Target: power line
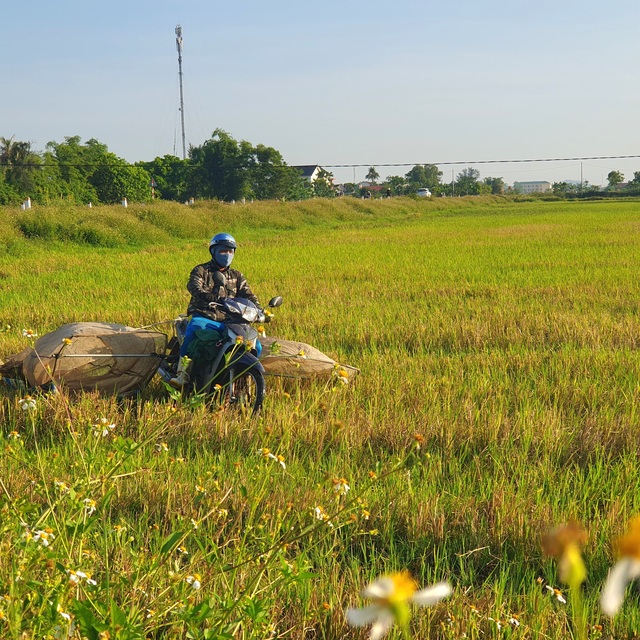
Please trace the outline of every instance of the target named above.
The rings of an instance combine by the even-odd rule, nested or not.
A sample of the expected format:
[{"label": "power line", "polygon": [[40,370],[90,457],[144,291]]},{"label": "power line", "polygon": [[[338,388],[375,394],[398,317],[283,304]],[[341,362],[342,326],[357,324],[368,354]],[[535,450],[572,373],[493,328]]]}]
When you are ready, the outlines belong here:
[{"label": "power line", "polygon": [[375,163],[353,164],[323,164],[322,167],[337,168],[382,167],[400,167],[422,165],[427,164],[439,166],[440,165],[464,165],[487,164],[526,163],[573,161],[596,160],[627,159],[631,159],[640,158],[640,155],[619,155],[615,156],[600,156],[578,157],[545,158],[531,159],[509,159],[487,160],[448,161],[421,163],[423,162],[405,163]]},{"label": "power line", "polygon": [[[431,162],[372,163],[336,164],[326,164],[318,165],[327,168],[348,168],[377,167],[410,167],[424,165],[465,165],[488,164],[531,163],[556,162],[573,162],[591,160],[605,160],[638,159],[640,155],[615,155],[611,156],[593,156],[523,159],[468,160],[445,161]],[[85,162],[77,163],[13,163],[6,161],[0,161],[0,166],[46,168],[79,167],[98,167],[109,166],[113,167],[132,166],[141,166],[145,164],[150,164],[154,161],[141,161],[137,163],[130,163],[125,161],[116,163],[89,163]],[[220,167],[225,169],[240,168],[248,168],[245,164],[221,164]],[[278,164],[273,163],[268,166],[275,168],[290,168],[298,165]],[[178,158],[176,158],[177,163],[184,162]]]}]

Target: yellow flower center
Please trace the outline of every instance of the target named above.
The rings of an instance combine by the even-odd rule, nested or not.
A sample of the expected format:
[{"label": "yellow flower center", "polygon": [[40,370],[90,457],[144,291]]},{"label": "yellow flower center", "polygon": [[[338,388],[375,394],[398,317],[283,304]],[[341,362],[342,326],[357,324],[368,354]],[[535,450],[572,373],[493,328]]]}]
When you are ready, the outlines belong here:
[{"label": "yellow flower center", "polygon": [[382,605],[392,606],[398,604],[408,602],[415,592],[418,585],[413,579],[407,571],[403,571],[392,574],[387,577],[392,581],[393,587],[390,591],[389,595],[385,598],[376,598],[375,600]]}]

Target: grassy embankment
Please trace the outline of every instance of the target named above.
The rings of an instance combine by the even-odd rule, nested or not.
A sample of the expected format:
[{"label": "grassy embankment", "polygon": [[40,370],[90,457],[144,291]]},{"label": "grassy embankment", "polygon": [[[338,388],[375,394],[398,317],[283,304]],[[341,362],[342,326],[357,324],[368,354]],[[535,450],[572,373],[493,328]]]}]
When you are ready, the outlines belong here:
[{"label": "grassy embankment", "polygon": [[[3,443],[0,545],[3,637],[40,637],[71,614],[78,626],[118,637],[226,637],[266,638],[272,626],[285,637],[344,638],[344,606],[358,604],[360,586],[380,573],[408,568],[422,584],[445,578],[455,586],[454,596],[433,610],[417,613],[412,623],[416,638],[513,634],[524,638],[569,637],[574,627],[570,592],[565,606],[536,583],[538,576],[558,587],[554,563],[542,557],[538,538],[551,527],[574,518],[589,530],[585,598],[588,626],[604,624],[604,637],[620,637],[640,626],[636,595],[612,623],[597,612],[598,591],[612,562],[611,541],[639,509],[638,431],[640,205],[636,203],[513,203],[499,199],[396,201],[341,200],[283,204],[217,205],[49,209],[30,212],[1,211],[0,323],[13,327],[0,334],[0,356],[24,348],[23,327],[43,333],[71,320],[105,320],[140,326],[171,318],[186,307],[185,281],[191,266],[206,259],[206,240],[214,231],[231,230],[242,244],[236,262],[263,301],[278,292],[287,300],[269,329],[276,336],[304,341],[363,371],[353,386],[272,383],[262,418],[254,422],[165,402],[160,384],[147,391],[151,402],[130,406],[99,398],[37,397],[36,411],[21,411],[16,394],[3,393],[0,406]],[[50,527],[55,538],[49,547],[22,537],[22,520],[32,532]],[[69,584],[67,569],[89,572],[98,584]],[[104,438],[91,427],[100,417],[116,425]],[[521,626],[498,632],[495,620],[506,621],[516,613]],[[284,457],[286,469],[260,453],[263,446]],[[341,477],[352,487],[345,497],[333,490]],[[330,523],[316,519],[315,506],[332,516]],[[186,578],[200,575],[200,591]]]}]

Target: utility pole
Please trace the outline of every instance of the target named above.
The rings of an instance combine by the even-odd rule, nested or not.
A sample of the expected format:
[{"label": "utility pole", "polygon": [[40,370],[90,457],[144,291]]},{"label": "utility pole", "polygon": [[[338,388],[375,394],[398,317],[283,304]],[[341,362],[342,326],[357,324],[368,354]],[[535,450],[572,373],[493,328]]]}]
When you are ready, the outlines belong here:
[{"label": "utility pole", "polygon": [[182,27],[178,24],[175,29],[176,39],[176,43],[178,54],[179,76],[180,98],[181,129],[182,133],[182,138],[183,160],[186,159],[186,144],[185,135],[184,112],[183,89],[182,55]]}]

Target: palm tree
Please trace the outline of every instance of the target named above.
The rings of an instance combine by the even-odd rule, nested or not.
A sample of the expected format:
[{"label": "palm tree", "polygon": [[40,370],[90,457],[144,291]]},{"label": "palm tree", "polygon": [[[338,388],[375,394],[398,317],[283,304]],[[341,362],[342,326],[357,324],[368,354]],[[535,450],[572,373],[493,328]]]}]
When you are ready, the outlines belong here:
[{"label": "palm tree", "polygon": [[380,177],[378,172],[376,170],[373,166],[369,168],[368,173],[367,173],[365,178],[366,180],[371,182],[371,183],[375,184],[379,177]]},{"label": "palm tree", "polygon": [[39,157],[31,151],[31,142],[15,141],[13,136],[10,138],[0,137],[0,168],[7,183],[11,184],[21,190],[30,189],[32,182],[32,175],[36,165],[39,164]]}]

